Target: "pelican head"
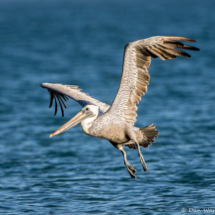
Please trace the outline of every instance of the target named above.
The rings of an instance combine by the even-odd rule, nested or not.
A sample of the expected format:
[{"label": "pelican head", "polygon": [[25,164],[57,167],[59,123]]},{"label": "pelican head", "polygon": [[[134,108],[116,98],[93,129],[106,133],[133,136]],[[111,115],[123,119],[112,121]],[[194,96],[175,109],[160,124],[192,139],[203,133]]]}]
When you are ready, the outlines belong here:
[{"label": "pelican head", "polygon": [[96,119],[99,114],[99,107],[95,105],[87,105],[77,114],[70,120],[50,135],[51,138],[53,136],[59,134],[71,128],[80,123],[81,123],[82,128],[84,132],[88,134],[88,129],[91,125],[94,120]]}]

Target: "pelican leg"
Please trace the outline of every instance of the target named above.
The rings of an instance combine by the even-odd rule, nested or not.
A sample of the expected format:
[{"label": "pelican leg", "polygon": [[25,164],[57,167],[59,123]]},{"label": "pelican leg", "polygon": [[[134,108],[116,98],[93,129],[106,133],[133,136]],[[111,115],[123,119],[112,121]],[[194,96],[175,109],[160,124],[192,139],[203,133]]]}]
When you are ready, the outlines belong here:
[{"label": "pelican leg", "polygon": [[146,171],[147,171],[147,166],[145,162],[142,154],[140,148],[140,146],[137,140],[136,139],[135,133],[131,131],[133,130],[132,129],[128,129],[127,131],[128,133],[126,134],[130,137],[130,141],[128,142],[133,141],[134,141],[134,142],[136,145],[138,150],[138,154],[143,167],[143,170]]},{"label": "pelican leg", "polygon": [[125,166],[126,166],[129,173],[132,178],[136,178],[135,174],[136,170],[134,168],[127,160],[126,153],[123,148],[124,147],[120,147],[119,149],[122,153],[123,154],[124,162]]},{"label": "pelican leg", "polygon": [[140,149],[140,147],[139,143],[136,142],[136,145],[138,150],[138,154],[144,170],[146,173],[147,169],[147,166],[144,159]]}]

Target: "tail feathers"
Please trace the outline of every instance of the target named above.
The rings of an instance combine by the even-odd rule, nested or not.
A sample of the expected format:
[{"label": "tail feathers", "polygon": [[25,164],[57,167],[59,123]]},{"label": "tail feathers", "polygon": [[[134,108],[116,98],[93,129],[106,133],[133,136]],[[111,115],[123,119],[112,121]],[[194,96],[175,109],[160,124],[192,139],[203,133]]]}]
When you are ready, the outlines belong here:
[{"label": "tail feathers", "polygon": [[141,146],[145,148],[146,148],[150,147],[148,146],[151,145],[151,142],[155,142],[154,140],[155,136],[156,138],[159,132],[156,130],[154,125],[152,124],[150,125],[149,125],[145,127],[140,129],[140,130],[143,134],[143,135],[145,138],[144,137],[140,143],[139,142],[140,146]]}]

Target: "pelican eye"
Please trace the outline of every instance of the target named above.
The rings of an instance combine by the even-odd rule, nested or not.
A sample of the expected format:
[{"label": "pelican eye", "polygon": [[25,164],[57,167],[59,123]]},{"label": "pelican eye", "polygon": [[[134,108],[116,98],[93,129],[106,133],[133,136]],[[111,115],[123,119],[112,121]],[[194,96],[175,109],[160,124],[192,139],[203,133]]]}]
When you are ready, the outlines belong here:
[{"label": "pelican eye", "polygon": [[84,110],[89,111],[89,108],[88,107]]}]

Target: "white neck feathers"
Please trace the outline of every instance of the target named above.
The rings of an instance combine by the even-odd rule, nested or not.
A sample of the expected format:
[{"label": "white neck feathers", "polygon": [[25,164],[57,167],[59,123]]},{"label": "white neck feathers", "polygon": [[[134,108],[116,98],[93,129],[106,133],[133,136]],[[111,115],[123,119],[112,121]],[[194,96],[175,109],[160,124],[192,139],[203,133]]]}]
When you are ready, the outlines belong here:
[{"label": "white neck feathers", "polygon": [[81,122],[81,126],[83,131],[87,134],[89,134],[89,129],[92,125],[94,120],[96,119],[98,115],[95,115],[95,116],[88,118],[87,118]]}]

